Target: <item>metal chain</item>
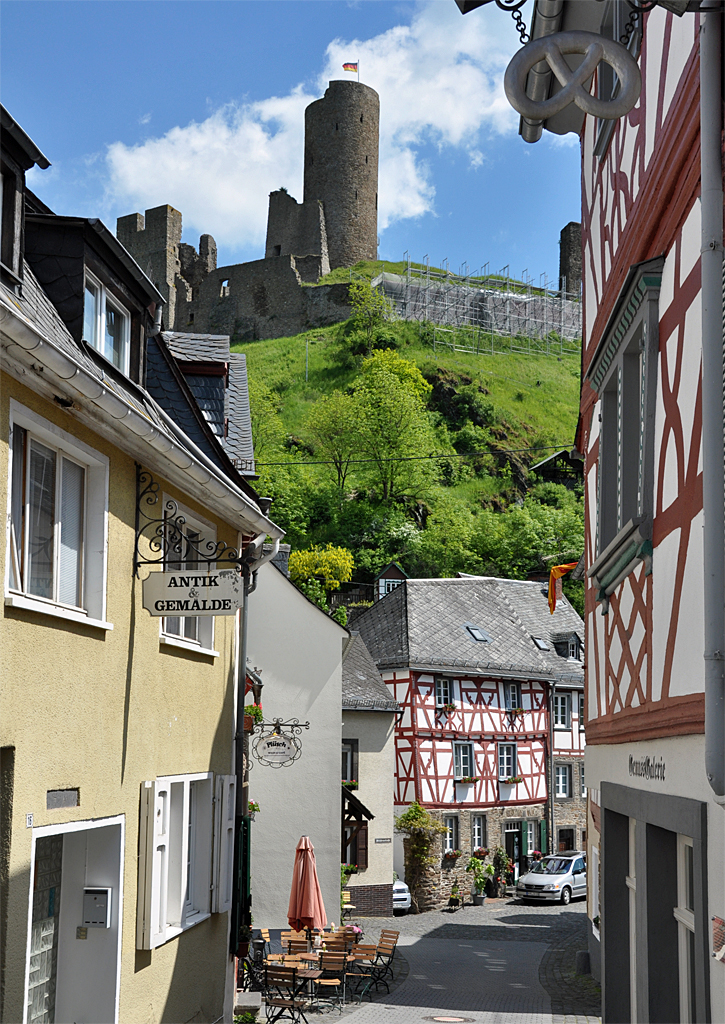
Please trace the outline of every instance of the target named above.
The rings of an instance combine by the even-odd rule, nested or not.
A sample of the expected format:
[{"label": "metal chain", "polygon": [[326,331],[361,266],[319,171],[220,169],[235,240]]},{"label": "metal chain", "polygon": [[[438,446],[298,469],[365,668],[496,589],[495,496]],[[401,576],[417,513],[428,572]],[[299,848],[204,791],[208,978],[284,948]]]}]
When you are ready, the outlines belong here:
[{"label": "metal chain", "polygon": [[526,44],[530,38],[526,30],[526,26],[520,11],[526,0],[496,0],[496,4],[500,9],[510,12],[515,23],[516,28],[519,34],[522,45]]},{"label": "metal chain", "polygon": [[628,5],[630,8],[630,14],[625,26],[624,33],[619,37],[619,41],[626,46],[629,46],[630,39],[637,27],[637,23],[641,20],[641,15],[651,10],[657,5],[656,0],[642,0],[638,3],[633,0],[628,0]]}]

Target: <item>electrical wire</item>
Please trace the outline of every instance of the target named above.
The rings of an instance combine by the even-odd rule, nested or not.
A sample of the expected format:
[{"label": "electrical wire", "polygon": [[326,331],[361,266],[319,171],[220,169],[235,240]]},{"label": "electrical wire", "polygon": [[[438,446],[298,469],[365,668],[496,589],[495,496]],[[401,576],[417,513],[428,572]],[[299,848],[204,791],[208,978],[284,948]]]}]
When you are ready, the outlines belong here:
[{"label": "electrical wire", "polygon": [[382,462],[400,462],[477,457],[484,455],[500,455],[515,454],[533,451],[556,450],[565,449],[569,446],[563,444],[543,446],[532,446],[513,449],[505,449],[489,448],[466,453],[445,453],[422,456],[374,458],[358,460],[319,460],[299,462],[260,462],[255,460],[255,467],[262,467],[330,465],[336,465],[340,462],[344,462],[345,466],[368,464],[378,464]]}]

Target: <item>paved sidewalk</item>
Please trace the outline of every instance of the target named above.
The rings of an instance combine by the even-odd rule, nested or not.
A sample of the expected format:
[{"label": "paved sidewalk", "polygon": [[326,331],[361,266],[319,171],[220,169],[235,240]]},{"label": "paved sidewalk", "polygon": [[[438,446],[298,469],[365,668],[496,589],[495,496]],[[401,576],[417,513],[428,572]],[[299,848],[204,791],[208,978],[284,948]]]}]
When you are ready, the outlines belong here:
[{"label": "paved sidewalk", "polygon": [[[411,1024],[438,1016],[484,1024],[595,1024],[599,1021],[599,989],[589,976],[577,976],[573,967],[577,950],[586,948],[585,906],[580,901],[565,908],[558,906],[526,905],[515,899],[488,901],[483,908],[466,907],[454,914],[446,911],[388,919],[360,919],[367,938],[375,939],[383,926],[400,930],[398,974],[389,994],[381,990],[372,1003],[348,1009],[344,1014],[353,1018],[350,1024]],[[407,963],[407,974],[402,959]]]}]

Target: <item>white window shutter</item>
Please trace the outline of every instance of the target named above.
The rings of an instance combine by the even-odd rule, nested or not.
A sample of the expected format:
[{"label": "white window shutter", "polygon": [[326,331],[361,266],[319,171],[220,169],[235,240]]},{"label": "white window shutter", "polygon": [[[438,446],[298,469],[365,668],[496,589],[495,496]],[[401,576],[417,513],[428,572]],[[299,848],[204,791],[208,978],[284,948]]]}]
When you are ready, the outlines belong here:
[{"label": "white window shutter", "polygon": [[169,785],[155,781],[142,783],[139,843],[139,868],[137,922],[137,948],[152,949],[166,942],[169,844]]},{"label": "white window shutter", "polygon": [[216,776],[214,815],[214,882],[212,912],[219,913],[227,912],[231,909],[234,854],[234,838],[236,799],[236,776]]}]

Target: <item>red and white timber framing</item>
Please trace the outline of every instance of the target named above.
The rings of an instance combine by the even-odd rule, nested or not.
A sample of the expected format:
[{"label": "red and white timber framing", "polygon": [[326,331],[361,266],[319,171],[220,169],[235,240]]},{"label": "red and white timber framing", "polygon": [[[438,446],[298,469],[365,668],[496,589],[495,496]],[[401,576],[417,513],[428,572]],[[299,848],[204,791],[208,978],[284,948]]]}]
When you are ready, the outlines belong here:
[{"label": "red and white timber framing", "polygon": [[[518,680],[522,713],[514,714],[506,709],[504,687],[506,680],[489,677],[445,675],[451,682],[451,697],[456,709],[447,713],[436,707],[435,676],[430,673],[404,669],[381,673],[401,711],[395,728],[396,768],[395,804],[400,807],[409,805],[414,799],[428,808],[453,809],[472,806],[483,807],[543,804],[548,799],[547,761],[550,739],[549,731],[548,682]],[[455,781],[453,744],[457,742],[472,742],[475,764],[473,775],[478,781],[465,787]],[[578,707],[574,706],[570,729],[555,731],[554,753],[584,754],[584,734],[579,728]],[[516,772],[523,780],[503,791],[499,781],[499,743],[514,743],[516,747]]]},{"label": "red and white timber framing", "polygon": [[[654,497],[652,538],[654,575],[646,576],[644,563],[626,577],[611,596],[608,616],[602,615],[590,580],[586,593],[587,705],[587,743],[614,743],[704,732],[704,682],[702,668],[702,610],[703,606],[700,307],[699,106],[698,14],[677,18],[659,6],[647,14],[640,62],[644,87],[639,104],[615,126],[605,158],[595,156],[596,119],[587,117],[583,134],[583,185],[584,371],[589,367],[631,265],[665,254],[659,303],[659,351],[655,418]],[[586,451],[586,564],[596,559],[600,405],[598,394],[585,382],[582,393],[579,445]]]}]

